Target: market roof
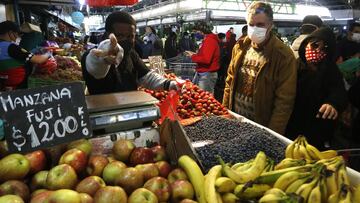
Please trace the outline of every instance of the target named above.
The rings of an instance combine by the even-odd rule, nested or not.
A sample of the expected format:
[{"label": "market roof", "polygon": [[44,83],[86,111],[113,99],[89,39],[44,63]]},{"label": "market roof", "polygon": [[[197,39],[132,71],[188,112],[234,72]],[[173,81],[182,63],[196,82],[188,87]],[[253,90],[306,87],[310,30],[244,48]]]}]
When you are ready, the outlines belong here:
[{"label": "market roof", "polygon": [[[77,4],[76,0],[18,0],[19,5],[20,4],[29,5],[55,5],[53,6],[60,5],[62,6],[67,5],[75,5]],[[13,3],[13,1],[11,0],[0,0],[0,2],[5,3]]]}]

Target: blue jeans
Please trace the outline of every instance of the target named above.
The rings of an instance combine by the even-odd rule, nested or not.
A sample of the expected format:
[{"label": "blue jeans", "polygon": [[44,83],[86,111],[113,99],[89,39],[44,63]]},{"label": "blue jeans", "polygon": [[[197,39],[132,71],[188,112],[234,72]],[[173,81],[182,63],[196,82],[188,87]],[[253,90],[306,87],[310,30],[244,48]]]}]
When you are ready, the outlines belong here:
[{"label": "blue jeans", "polygon": [[218,75],[217,72],[206,72],[204,73],[196,73],[194,79],[193,78],[193,83],[197,85],[202,89],[211,93],[214,94],[214,89],[217,79]]}]

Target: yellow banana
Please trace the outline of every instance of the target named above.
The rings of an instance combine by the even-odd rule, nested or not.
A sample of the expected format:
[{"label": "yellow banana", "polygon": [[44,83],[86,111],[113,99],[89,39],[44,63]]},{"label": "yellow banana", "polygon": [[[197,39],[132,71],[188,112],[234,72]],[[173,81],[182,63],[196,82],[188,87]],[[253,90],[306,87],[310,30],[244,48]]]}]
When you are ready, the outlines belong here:
[{"label": "yellow banana", "polygon": [[340,199],[340,193],[341,193],[339,189],[338,191],[337,191],[333,194],[329,196],[328,201],[328,203],[339,203]]},{"label": "yellow banana", "polygon": [[211,168],[208,173],[205,177],[205,182],[204,180],[205,188],[205,198],[208,203],[216,203],[218,202],[217,199],[215,187],[215,182],[217,178],[221,175],[221,171],[222,167],[221,165],[216,165]]},{"label": "yellow banana", "polygon": [[335,192],[339,189],[337,183],[336,174],[337,176],[336,172],[332,171],[330,171],[326,173],[330,173],[332,174],[327,174],[326,181],[326,186],[328,194],[328,196],[333,195],[331,194],[337,193]]},{"label": "yellow banana", "polygon": [[320,152],[322,159],[329,159],[337,156],[337,152],[334,150],[328,150]]},{"label": "yellow banana", "polygon": [[299,151],[300,155],[304,158],[302,159],[308,160],[312,160],[312,159],[308,153],[308,151],[307,151],[305,146],[306,146],[304,142],[302,140],[299,147]]},{"label": "yellow banana", "polygon": [[231,193],[227,193],[223,194],[221,198],[222,198],[222,202],[225,203],[236,203],[239,199],[235,194]]},{"label": "yellow banana", "polygon": [[307,202],[312,203],[321,203],[322,201],[322,196],[320,186],[320,180],[317,185],[317,186],[314,187],[311,191],[309,195],[308,200]]},{"label": "yellow banana", "polygon": [[266,164],[266,156],[264,152],[260,151],[256,156],[254,162],[250,168],[244,171],[240,172],[238,172],[232,169],[227,165],[225,164],[223,160],[220,159],[220,163],[221,163],[224,175],[225,175],[230,178],[237,183],[244,183],[255,179],[260,176],[264,169]]},{"label": "yellow banana", "polygon": [[295,145],[295,141],[293,142],[286,147],[285,153],[285,157],[288,158],[293,158],[293,153]]},{"label": "yellow banana", "polygon": [[252,163],[253,163],[254,159],[252,159],[246,162],[240,163],[238,163],[235,164],[230,168],[237,171],[241,171],[246,170],[251,167]]},{"label": "yellow banana", "polygon": [[314,178],[310,183],[306,183],[302,185],[301,185],[295,193],[303,197],[306,203],[307,201],[307,200],[312,190],[316,185],[318,181],[318,178]]},{"label": "yellow banana", "polygon": [[282,190],[277,188],[273,188],[271,189],[267,191],[266,191],[264,195],[273,194],[277,195],[278,196],[284,196],[287,194]]},{"label": "yellow banana", "polygon": [[233,192],[235,187],[236,187],[236,183],[231,179],[227,177],[220,177],[216,179],[215,183],[215,187],[217,192],[224,193]]},{"label": "yellow banana", "polygon": [[350,190],[348,188],[346,191],[346,196],[339,201],[339,203],[353,203],[352,199],[352,195]]},{"label": "yellow banana", "polygon": [[271,186],[264,184],[254,184],[250,185],[244,184],[240,184],[239,186],[238,184],[234,190],[235,195],[240,199],[244,200],[255,199],[253,198],[258,198],[264,195],[264,194],[267,190],[271,189]]},{"label": "yellow banana", "polygon": [[[222,198],[220,194],[221,193],[216,192],[216,199],[218,203],[223,203]],[[214,202],[213,200],[212,202]]]},{"label": "yellow banana", "polygon": [[326,180],[327,179],[323,176],[321,176],[319,184],[320,184],[321,200],[321,202],[326,202],[329,196],[327,189]]},{"label": "yellow banana", "polygon": [[358,185],[354,188],[353,197],[353,202],[355,203],[360,202],[360,184]]},{"label": "yellow banana", "polygon": [[286,200],[290,199],[289,198],[289,197],[285,195],[286,196],[279,196],[275,194],[267,194],[260,198],[259,203],[280,203],[287,202]]},{"label": "yellow banana", "polygon": [[262,173],[256,180],[257,183],[270,184],[274,184],[279,177],[288,172],[293,171],[307,172],[311,170],[313,166],[314,165],[303,165],[305,166],[300,166],[288,168],[278,170]]},{"label": "yellow banana", "polygon": [[302,159],[303,158],[301,154],[299,149],[300,145],[299,143],[295,143],[294,149],[293,152],[293,158],[296,159]]},{"label": "yellow banana", "polygon": [[302,185],[310,179],[310,177],[304,177],[306,178],[302,178],[295,181],[288,186],[285,191],[287,193],[294,193],[298,190],[301,185]]},{"label": "yellow banana", "polygon": [[287,187],[292,183],[297,180],[310,175],[310,173],[306,173],[295,171],[291,171],[289,172],[284,174],[278,178],[276,182],[275,182],[273,186],[274,188],[278,188],[282,190],[286,190]]},{"label": "yellow banana", "polygon": [[206,203],[204,185],[204,176],[200,168],[195,161],[188,156],[184,155],[179,158],[178,163],[180,167],[184,170],[189,178],[189,179],[193,186],[195,191],[197,201],[200,203]]},{"label": "yellow banana", "polygon": [[287,168],[298,166],[301,166],[306,164],[306,161],[302,159],[295,159],[289,158],[285,158],[285,159],[280,162],[280,163],[275,166],[275,170],[277,170]]},{"label": "yellow banana", "polygon": [[319,150],[315,147],[309,144],[306,144],[305,146],[308,153],[312,160],[318,160],[322,159],[321,156],[321,154]]},{"label": "yellow banana", "polygon": [[341,166],[339,170],[338,171],[338,179],[337,181],[339,186],[341,187],[342,184],[346,184],[344,185],[350,186],[350,181],[348,176],[346,170],[345,166]]}]

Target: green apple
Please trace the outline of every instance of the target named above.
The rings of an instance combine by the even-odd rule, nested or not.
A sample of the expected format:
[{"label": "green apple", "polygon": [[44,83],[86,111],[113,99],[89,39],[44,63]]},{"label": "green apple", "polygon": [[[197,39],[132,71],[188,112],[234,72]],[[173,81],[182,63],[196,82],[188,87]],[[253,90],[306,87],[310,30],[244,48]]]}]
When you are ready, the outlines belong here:
[{"label": "green apple", "polygon": [[94,202],[93,198],[89,195],[85,193],[80,193],[79,196],[80,194],[81,203],[93,203]]},{"label": "green apple", "polygon": [[32,198],[37,195],[43,192],[50,191],[46,189],[38,189],[34,191],[33,191],[30,196]]},{"label": "green apple", "polygon": [[122,202],[126,203],[128,199],[127,196],[127,195],[124,190],[120,187],[116,186],[107,186],[99,189],[96,193],[94,197],[94,202],[97,203],[118,203]]},{"label": "green apple", "polygon": [[86,153],[86,154],[88,157],[91,153],[92,149],[92,145],[90,141],[86,139],[79,139],[81,140],[77,140],[72,142],[67,145],[67,149],[70,150],[68,149],[73,149],[75,148],[80,150]]},{"label": "green apple", "polygon": [[135,168],[131,167],[130,167],[122,170],[120,176],[116,179],[115,184],[122,187],[127,193],[128,194],[129,194],[136,189],[142,187],[144,183],[143,179],[143,175],[141,171]]},{"label": "green apple", "polygon": [[113,147],[112,150],[112,151],[114,158],[120,161],[124,162],[128,162],[129,160],[130,155],[135,148],[135,146],[133,142],[129,140],[121,139],[115,142]]},{"label": "green apple", "polygon": [[128,203],[157,203],[159,202],[156,195],[154,193],[147,189],[143,188],[139,188],[132,192],[132,193],[129,197]]},{"label": "green apple", "polygon": [[95,195],[96,191],[102,187],[105,187],[106,185],[102,178],[101,178],[97,176],[90,176],[88,177],[87,177],[81,181],[80,182],[76,187],[76,191],[80,193],[86,193],[93,197]]},{"label": "green apple", "polygon": [[171,184],[177,180],[188,180],[187,174],[186,174],[184,170],[180,168],[177,168],[173,170],[168,174],[168,180]]},{"label": "green apple", "polygon": [[1,196],[0,199],[0,203],[23,203],[25,202],[21,199],[22,198],[16,195],[3,195],[5,196]]},{"label": "green apple", "polygon": [[31,191],[33,191],[37,189],[47,188],[46,187],[46,182],[47,176],[49,171],[40,171],[38,172],[33,176],[31,180],[30,187]]},{"label": "green apple", "polygon": [[74,188],[77,182],[77,175],[75,171],[70,165],[66,164],[62,164],[54,167],[50,170],[47,176],[46,182],[47,188],[51,190],[66,189],[70,189]]},{"label": "green apple", "polygon": [[194,189],[192,185],[189,181],[185,180],[177,180],[171,184],[172,192],[172,198],[174,202],[180,201],[184,199],[193,199],[194,195]]},{"label": "green apple", "polygon": [[30,163],[27,158],[23,155],[19,154],[10,154],[0,160],[0,182],[6,181],[9,180],[20,180],[24,178],[28,173],[30,170]]},{"label": "green apple", "polygon": [[28,186],[24,183],[20,181],[16,180],[9,180],[0,185],[0,196],[11,194],[16,195],[20,197],[25,201],[29,201],[28,200],[30,196],[30,192]]},{"label": "green apple", "polygon": [[61,190],[57,190],[50,194],[49,199],[48,197],[48,202],[51,203],[81,203],[81,199],[79,193],[78,193],[75,191],[67,189],[59,189]]},{"label": "green apple", "polygon": [[170,198],[171,194],[171,188],[170,184],[167,179],[166,179],[162,177],[154,177],[149,180],[144,184],[144,188],[148,189],[156,195],[160,203],[161,202],[168,202]]},{"label": "green apple", "polygon": [[102,175],[103,178],[106,183],[106,184],[110,185],[114,185],[115,183],[116,178],[118,178],[122,170],[126,168],[127,167],[123,162],[119,161],[113,161],[109,163],[108,163],[104,169]]},{"label": "green apple", "polygon": [[160,176],[159,175],[159,170],[156,165],[152,163],[147,163],[149,164],[140,164],[135,167],[136,168],[142,172],[144,177],[144,181],[146,181],[154,177]]}]

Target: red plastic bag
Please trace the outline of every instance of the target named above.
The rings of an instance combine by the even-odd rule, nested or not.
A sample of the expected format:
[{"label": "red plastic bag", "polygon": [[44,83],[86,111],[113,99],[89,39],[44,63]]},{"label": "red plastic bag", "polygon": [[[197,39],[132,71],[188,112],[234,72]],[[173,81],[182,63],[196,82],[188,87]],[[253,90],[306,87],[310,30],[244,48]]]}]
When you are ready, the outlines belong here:
[{"label": "red plastic bag", "polygon": [[175,120],[179,119],[178,115],[176,110],[179,102],[179,94],[177,91],[171,90],[168,94],[166,98],[163,102],[159,104],[161,115],[161,119],[160,117],[159,122],[161,125],[163,121],[167,118],[171,120]]},{"label": "red plastic bag", "polygon": [[37,65],[36,72],[36,73],[43,74],[49,74],[49,75],[53,73],[57,68],[57,60],[56,62],[55,58],[52,57],[48,59],[45,63]]}]

